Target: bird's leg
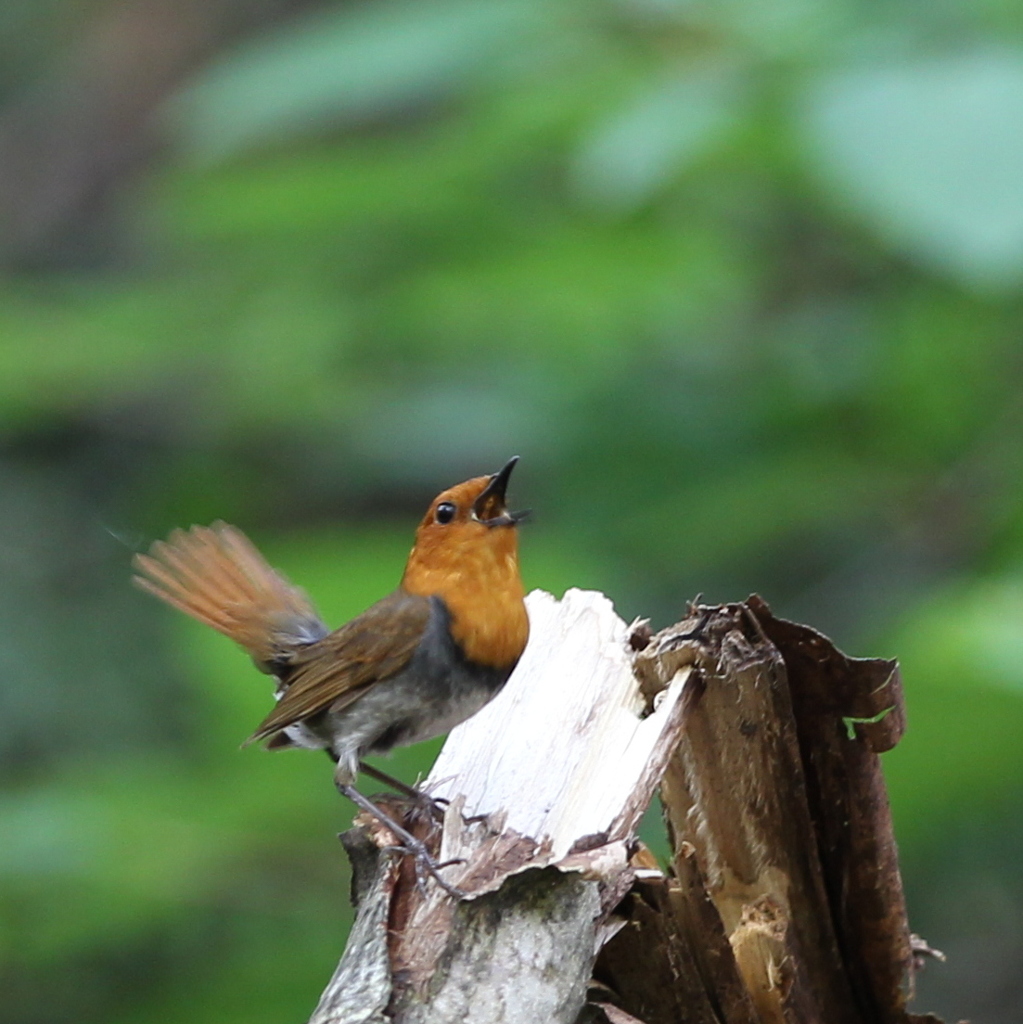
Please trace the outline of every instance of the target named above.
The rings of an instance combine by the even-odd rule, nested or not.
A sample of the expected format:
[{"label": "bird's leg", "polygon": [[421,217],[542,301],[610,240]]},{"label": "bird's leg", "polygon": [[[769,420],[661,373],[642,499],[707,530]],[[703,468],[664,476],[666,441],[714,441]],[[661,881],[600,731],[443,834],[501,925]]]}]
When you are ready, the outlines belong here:
[{"label": "bird's leg", "polygon": [[[365,762],[360,760],[357,765],[359,771],[389,786],[406,797],[420,807],[424,807],[437,817],[438,821],[443,820],[443,809],[441,805],[449,803],[446,798],[433,797],[403,782]],[[337,764],[340,758],[328,746],[325,751],[333,763]]]},{"label": "bird's leg", "polygon": [[437,864],[422,841],[414,836],[350,784],[338,783],[339,791],[364,811],[372,815],[400,839],[404,850],[415,858],[418,876],[421,867],[425,869],[445,892],[456,898],[464,897],[465,893],[445,881],[439,874],[440,869],[451,864],[462,862],[457,860]]},{"label": "bird's leg", "polygon": [[449,803],[446,799],[433,797],[406,784],[369,764],[364,761],[359,761],[359,771],[389,786],[413,801],[419,806],[426,807],[439,820],[443,820],[443,809],[440,805]]}]

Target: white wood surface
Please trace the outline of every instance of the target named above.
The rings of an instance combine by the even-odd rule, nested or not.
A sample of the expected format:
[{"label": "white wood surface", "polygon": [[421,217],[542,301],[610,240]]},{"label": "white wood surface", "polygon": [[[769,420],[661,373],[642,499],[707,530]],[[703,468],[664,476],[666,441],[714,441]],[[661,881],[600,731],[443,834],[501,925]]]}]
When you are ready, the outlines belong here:
[{"label": "white wood surface", "polygon": [[[522,660],[499,697],[451,733],[423,789],[450,801],[442,828],[439,860],[462,860],[442,869],[445,879],[465,894],[456,900],[434,883],[421,888],[398,880],[399,855],[384,852],[375,883],[359,907],[359,926],[310,1024],[381,1024],[392,1016],[396,1024],[538,1024],[571,1024],[578,1018],[598,948],[622,924],[604,919],[633,883],[629,842],[680,738],[688,667],[674,674],[649,713],[632,668],[627,626],[602,594],[572,589],[560,601],[538,590],[526,598],[532,634]],[[378,847],[394,842],[384,828],[365,822]],[[397,1004],[392,1004],[391,969],[399,971]]]},{"label": "white wood surface", "polygon": [[[463,797],[462,812],[464,816],[488,815],[502,828],[550,846],[549,862],[562,860],[579,838],[606,833],[606,842],[629,837],[657,785],[680,726],[679,704],[688,671],[679,672],[659,698],[656,709],[647,717],[627,647],[628,629],[608,598],[597,592],[569,589],[560,601],[540,590],[526,597],[532,633],[524,655],[505,688],[491,703],[451,733],[424,787],[431,793],[453,801]],[[444,857],[466,853],[448,842],[441,851]]]}]

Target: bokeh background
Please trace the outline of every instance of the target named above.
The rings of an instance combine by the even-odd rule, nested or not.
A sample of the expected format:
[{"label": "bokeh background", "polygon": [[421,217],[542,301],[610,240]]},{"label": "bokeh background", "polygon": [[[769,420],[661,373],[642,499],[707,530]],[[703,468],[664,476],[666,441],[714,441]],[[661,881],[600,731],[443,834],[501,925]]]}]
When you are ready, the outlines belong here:
[{"label": "bokeh background", "polygon": [[[718,602],[761,592],[779,612],[827,631],[848,653],[902,659],[910,732],[886,761],[913,927],[950,958],[923,973],[916,1008],[990,1024],[1023,1019],[1023,7],[1004,0],[444,0],[4,0],[0,10],[0,1018],[7,1024],[258,1024],[305,1019],[338,958],[349,921],[345,863],[334,835],[352,820],[321,756],[237,748],[270,706],[270,686],[233,647],[127,586],[129,556],[172,527],[222,517],[243,527],[336,625],[394,586],[421,509],[439,488],[522,455],[511,498],[537,512],[522,541],[527,586],[602,588],[626,618],[642,614],[664,627],[699,593]],[[412,780],[436,747],[403,753],[390,768]]]}]

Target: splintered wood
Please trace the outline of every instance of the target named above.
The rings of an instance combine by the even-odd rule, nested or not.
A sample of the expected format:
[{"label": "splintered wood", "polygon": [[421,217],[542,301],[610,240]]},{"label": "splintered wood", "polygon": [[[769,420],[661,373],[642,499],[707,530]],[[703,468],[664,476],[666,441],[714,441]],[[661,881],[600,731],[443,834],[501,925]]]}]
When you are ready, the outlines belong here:
[{"label": "splintered wood", "polygon": [[[452,732],[423,788],[447,802],[442,826],[393,801],[388,806],[436,849],[446,880],[465,895],[456,900],[431,881],[418,885],[412,860],[388,848],[394,837],[369,821],[345,835],[359,916],[342,959],[310,1024],[574,1024],[636,1021],[640,1024],[924,1023],[905,1009],[912,982],[913,958],[878,752],[895,745],[905,724],[896,663],[848,659],[815,631],[776,619],[763,601],[690,609],[689,618],[654,637],[642,626],[630,631],[601,594],[570,590],[560,602],[540,591],[528,596],[531,642],[506,688],[491,704]],[[639,820],[660,785],[673,857],[664,870],[634,839]]]},{"label": "splintered wood", "polygon": [[[630,837],[656,787],[681,730],[680,699],[689,669],[681,668],[669,681],[650,715],[631,668],[626,627],[606,597],[571,589],[560,603],[544,592],[533,592],[528,599],[532,636],[522,661],[502,693],[474,717],[453,730],[425,784],[430,793],[453,801],[462,800],[464,816],[503,815],[503,828],[550,846],[550,857],[559,861],[581,840],[595,847]],[[446,830],[442,858],[466,856],[453,829]]]}]

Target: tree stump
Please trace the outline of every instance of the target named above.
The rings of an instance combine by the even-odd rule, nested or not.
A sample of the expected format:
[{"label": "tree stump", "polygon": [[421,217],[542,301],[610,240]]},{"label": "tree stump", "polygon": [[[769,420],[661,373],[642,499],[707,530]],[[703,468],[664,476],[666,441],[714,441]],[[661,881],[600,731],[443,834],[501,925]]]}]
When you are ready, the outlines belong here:
[{"label": "tree stump", "polygon": [[[899,741],[905,720],[897,663],[845,657],[822,634],[774,617],[760,598],[723,606],[692,606],[684,621],[652,637],[644,622],[627,627],[603,595],[570,589],[560,602],[542,591],[528,595],[531,640],[519,666],[498,698],[451,733],[423,788],[447,802],[442,824],[392,798],[387,806],[437,851],[445,879],[465,895],[455,899],[428,878],[423,884],[387,829],[365,816],[342,838],[353,864],[353,897],[359,911],[349,944],[309,1024],[631,1024],[923,1024],[934,1019],[906,1012],[918,956],[929,949],[909,933],[887,800],[877,755]],[[659,786],[673,856],[664,867],[636,840],[636,826]]]}]

